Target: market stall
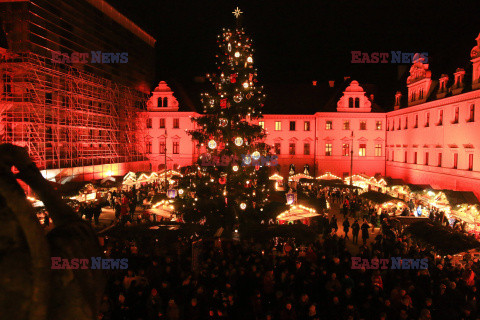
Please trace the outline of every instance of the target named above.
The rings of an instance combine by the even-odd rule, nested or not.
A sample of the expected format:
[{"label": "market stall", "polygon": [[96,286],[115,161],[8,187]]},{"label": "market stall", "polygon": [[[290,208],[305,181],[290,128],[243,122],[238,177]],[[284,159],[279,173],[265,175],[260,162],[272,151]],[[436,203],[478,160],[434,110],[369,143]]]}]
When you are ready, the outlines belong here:
[{"label": "market stall", "polygon": [[341,178],[329,172],[326,172],[326,173],[316,178],[316,179],[321,180],[342,180]]},{"label": "market stall", "polygon": [[284,190],[283,186],[283,182],[284,178],[280,175],[277,173],[276,173],[269,177],[269,180],[275,181],[275,190],[280,191],[280,190]]},{"label": "market stall", "polygon": [[277,221],[281,224],[286,224],[284,223],[292,222],[297,220],[301,220],[305,224],[310,224],[310,219],[313,217],[319,216],[315,209],[311,208],[301,205],[293,205],[287,210],[283,212],[276,217]]},{"label": "market stall", "polygon": [[382,178],[383,179],[378,180],[374,177],[370,177],[366,175],[362,174],[357,174],[350,177],[346,177],[344,180],[345,184],[350,184],[351,180],[354,187],[355,186],[359,187],[364,191],[371,191],[369,190],[378,191],[382,191],[382,192],[386,191],[387,182]]}]

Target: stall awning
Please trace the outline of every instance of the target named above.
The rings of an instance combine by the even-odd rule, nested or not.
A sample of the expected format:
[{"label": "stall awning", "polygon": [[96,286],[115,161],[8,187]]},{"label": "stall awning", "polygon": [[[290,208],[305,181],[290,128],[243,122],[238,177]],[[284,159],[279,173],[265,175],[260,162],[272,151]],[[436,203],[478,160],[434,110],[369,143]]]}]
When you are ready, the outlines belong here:
[{"label": "stall awning", "polygon": [[269,180],[282,181],[283,181],[284,178],[278,174],[276,173],[269,177]]},{"label": "stall awning", "polygon": [[283,212],[279,215],[277,216],[277,220],[286,221],[292,221],[319,216],[319,214],[313,208],[309,208],[302,205],[297,205],[299,206],[293,206],[288,210]]},{"label": "stall awning", "polygon": [[297,182],[301,179],[305,178],[306,179],[314,179],[313,177],[302,173],[297,173],[299,174],[296,174],[292,176],[290,176],[288,180],[291,181],[297,181]]},{"label": "stall awning", "polygon": [[391,202],[405,202],[404,200],[390,196],[390,195],[379,192],[373,191],[369,191],[360,195],[360,197],[369,200],[378,204],[381,204]]}]

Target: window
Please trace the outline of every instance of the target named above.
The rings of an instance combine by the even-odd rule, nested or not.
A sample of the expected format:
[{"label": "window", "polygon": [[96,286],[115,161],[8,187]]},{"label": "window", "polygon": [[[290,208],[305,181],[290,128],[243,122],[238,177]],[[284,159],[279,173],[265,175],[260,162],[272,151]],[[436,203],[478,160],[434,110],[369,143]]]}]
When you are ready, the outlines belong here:
[{"label": "window", "polygon": [[166,108],[168,107],[168,99],[169,98],[165,97],[163,99],[163,107]]},{"label": "window", "polygon": [[439,120],[437,125],[440,126],[444,125],[443,124],[443,110],[440,110],[439,113]]},{"label": "window", "polygon": [[350,97],[349,100],[349,108],[353,108],[353,98]]},{"label": "window", "polygon": [[162,107],[162,97],[158,97],[160,98],[157,98],[157,107],[160,108]]},{"label": "window", "polygon": [[438,159],[437,166],[440,167],[442,166],[442,153],[439,153],[438,155]]},{"label": "window", "polygon": [[289,154],[291,155],[295,155],[295,143],[290,143],[289,146]]},{"label": "window", "polygon": [[474,156],[472,152],[470,155],[469,153],[469,162],[468,169],[469,171],[473,171],[473,163],[474,157],[472,156]]},{"label": "window", "polygon": [[357,96],[357,98],[355,98],[355,108],[359,108],[360,106],[360,100]]},{"label": "window", "polygon": [[391,125],[392,131],[395,131],[395,119],[393,119],[392,122],[392,127]]},{"label": "window", "polygon": [[329,121],[326,121],[326,125],[325,129],[327,130],[331,130],[333,129],[332,125],[332,121],[331,120],[327,120]]},{"label": "window", "polygon": [[366,144],[360,144],[359,147],[359,156],[364,157],[362,156],[366,156]]},{"label": "window", "polygon": [[310,143],[304,143],[304,155],[310,155]]},{"label": "window", "polygon": [[454,155],[453,168],[456,169],[458,168],[458,153],[454,153]]},{"label": "window", "polygon": [[281,145],[280,143],[276,143],[274,144],[275,154],[280,154],[281,152]]},{"label": "window", "polygon": [[394,161],[394,151],[392,151],[392,154],[391,161]]},{"label": "window", "polygon": [[414,93],[416,92],[412,92],[411,97],[411,102],[415,101],[416,94]]},{"label": "window", "polygon": [[304,124],[304,131],[310,131],[310,121],[305,121]]},{"label": "window", "polygon": [[290,131],[295,131],[296,129],[295,128],[296,122],[294,121],[290,121]]},{"label": "window", "polygon": [[414,128],[418,128],[418,114],[416,114],[415,117],[415,123]]},{"label": "window", "polygon": [[405,117],[405,127],[403,128],[408,129],[408,117],[409,116]]},{"label": "window", "polygon": [[425,165],[429,165],[429,154],[427,151],[425,154]]},{"label": "window", "polygon": [[[48,104],[52,104],[53,95],[52,92],[46,92],[45,95],[45,102]],[[91,101],[90,102],[91,104]]]},{"label": "window", "polygon": [[152,119],[150,118],[147,119],[147,125],[146,123],[147,127],[148,128],[152,128]]},{"label": "window", "polygon": [[162,119],[158,119],[160,120],[160,124],[159,127],[161,128],[165,128],[165,119],[164,118],[160,118]]},{"label": "window", "polygon": [[468,122],[474,122],[475,112],[475,106],[473,103],[470,107],[470,113]]},{"label": "window", "polygon": [[343,122],[343,130],[350,130],[350,121],[347,120]]},{"label": "window", "polygon": [[179,142],[177,141],[178,142],[173,142],[173,154],[179,154]]},{"label": "window", "polygon": [[454,119],[453,124],[457,124],[459,120],[459,107],[455,107]]},{"label": "window", "polygon": [[264,121],[259,121],[258,125],[263,129],[265,129]]},{"label": "window", "polygon": [[342,144],[342,156],[349,156],[350,154],[349,144]]},{"label": "window", "polygon": [[159,153],[161,154],[165,154],[166,150],[166,145],[165,141],[161,141],[159,144]]},{"label": "window", "polygon": [[382,130],[382,121],[376,121],[376,130]]},{"label": "window", "polygon": [[151,154],[152,152],[152,142],[150,141],[149,140],[146,144],[146,152],[147,154]]},{"label": "window", "polygon": [[426,114],[426,118],[425,127],[429,127],[430,119],[430,113],[427,112]]},{"label": "window", "polygon": [[382,155],[382,144],[376,144],[375,147],[375,156],[377,157],[381,157]]},{"label": "window", "polygon": [[419,99],[423,99],[424,93],[423,89],[420,89],[419,94]]},{"label": "window", "polygon": [[398,130],[401,130],[401,118],[399,118],[398,121]]},{"label": "window", "polygon": [[413,163],[416,164],[417,164],[417,152],[414,152],[414,159]]},{"label": "window", "polygon": [[4,93],[8,94],[11,93],[11,81],[12,83],[11,76],[8,74],[4,73],[2,76],[3,84]]},{"label": "window", "polygon": [[408,157],[408,153],[406,150],[404,153],[404,163],[407,163]]},{"label": "window", "polygon": [[365,121],[360,121],[360,130],[365,130],[367,129],[366,125],[367,127],[367,122]]},{"label": "window", "polygon": [[275,124],[275,131],[281,131],[281,121],[276,121]]},{"label": "window", "polygon": [[389,128],[390,128],[389,121],[387,121],[387,126],[386,130],[389,131],[390,131]]},{"label": "window", "polygon": [[173,121],[173,128],[179,128],[179,120],[178,118],[174,118]]},{"label": "window", "polygon": [[325,156],[331,156],[332,154],[332,144],[328,143],[326,144],[325,145]]}]

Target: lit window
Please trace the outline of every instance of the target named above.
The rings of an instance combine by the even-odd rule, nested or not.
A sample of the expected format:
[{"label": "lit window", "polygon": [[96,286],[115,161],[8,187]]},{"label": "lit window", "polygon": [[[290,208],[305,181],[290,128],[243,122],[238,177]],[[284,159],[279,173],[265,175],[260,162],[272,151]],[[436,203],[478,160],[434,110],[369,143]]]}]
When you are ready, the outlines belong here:
[{"label": "lit window", "polygon": [[274,147],[275,151],[275,154],[280,154],[281,152],[281,144],[279,143],[275,143]]},{"label": "lit window", "polygon": [[289,146],[289,154],[291,155],[295,155],[295,143],[290,143]]},{"label": "lit window", "polygon": [[350,130],[350,121],[347,120],[343,122],[343,130]]},{"label": "lit window", "polygon": [[382,130],[382,121],[376,121],[376,130]]},{"label": "lit window", "polygon": [[265,129],[264,125],[264,121],[259,121],[258,125],[263,129]]},{"label": "lit window", "polygon": [[304,155],[310,155],[310,143],[304,143]]},{"label": "lit window", "polygon": [[328,143],[326,144],[325,145],[325,156],[331,156],[332,154],[332,144]]},{"label": "lit window", "polygon": [[166,146],[165,142],[163,140],[161,143],[160,141],[159,148],[159,153],[161,154],[165,154]]},{"label": "lit window", "polygon": [[332,122],[333,121],[328,120],[327,122],[326,120],[326,125],[325,129],[327,130],[331,130],[333,129]]},{"label": "lit window", "polygon": [[179,154],[179,142],[173,142],[173,154]]},{"label": "lit window", "polygon": [[174,118],[173,121],[173,128],[179,128],[179,120],[178,118]]},{"label": "lit window", "polygon": [[382,144],[376,144],[375,147],[375,156],[377,157],[381,157],[382,155]]},{"label": "lit window", "polygon": [[474,157],[472,156],[474,156],[472,152],[470,155],[469,153],[469,164],[468,169],[469,171],[473,171],[473,163]]},{"label": "lit window", "polygon": [[304,131],[310,131],[310,121],[305,121],[304,124]]},{"label": "lit window", "polygon": [[360,121],[360,130],[366,130],[367,128],[367,122],[365,121]]},{"label": "lit window", "polygon": [[364,157],[362,156],[366,156],[366,144],[360,144],[359,147],[359,156]]},{"label": "lit window", "polygon": [[147,120],[147,128],[152,128],[152,120],[153,119],[149,118]]},{"label": "lit window", "polygon": [[276,121],[275,124],[275,131],[281,131],[281,121]]},{"label": "lit window", "polygon": [[294,131],[296,130],[295,125],[296,127],[296,122],[294,121],[290,121],[290,131]]},{"label": "lit window", "polygon": [[345,156],[349,156],[350,154],[349,144],[343,144],[342,147],[342,155]]}]

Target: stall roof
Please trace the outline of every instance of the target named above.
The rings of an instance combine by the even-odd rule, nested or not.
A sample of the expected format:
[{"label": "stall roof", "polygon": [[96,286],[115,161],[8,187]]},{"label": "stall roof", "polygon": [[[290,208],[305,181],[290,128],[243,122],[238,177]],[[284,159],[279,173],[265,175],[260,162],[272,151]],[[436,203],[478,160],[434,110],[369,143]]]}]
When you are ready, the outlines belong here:
[{"label": "stall roof", "polygon": [[382,204],[388,202],[394,201],[399,202],[405,202],[404,200],[390,196],[390,195],[375,191],[369,191],[360,195],[360,197],[361,197],[374,202],[378,204]]},{"label": "stall roof", "polygon": [[428,184],[407,184],[407,185],[413,193],[414,192],[420,192],[424,190],[433,190],[433,188]]},{"label": "stall roof", "polygon": [[387,186],[401,186],[406,185],[405,181],[401,179],[396,179],[389,177],[383,177],[387,184]]},{"label": "stall roof", "polygon": [[464,204],[473,205],[480,205],[480,202],[473,192],[469,191],[462,191],[444,190],[440,190],[446,195],[447,199],[452,207],[458,205]]}]

